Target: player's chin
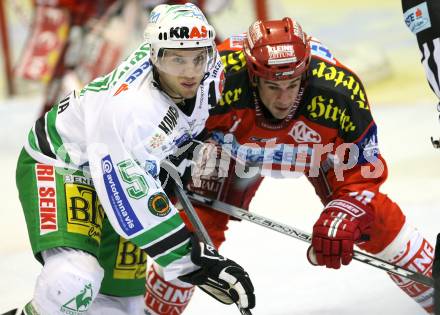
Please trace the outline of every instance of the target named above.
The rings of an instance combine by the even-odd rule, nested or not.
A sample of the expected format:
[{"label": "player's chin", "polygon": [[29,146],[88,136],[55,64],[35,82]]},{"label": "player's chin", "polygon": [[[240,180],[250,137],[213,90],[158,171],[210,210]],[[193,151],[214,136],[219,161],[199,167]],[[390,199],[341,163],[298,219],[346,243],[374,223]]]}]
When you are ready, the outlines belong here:
[{"label": "player's chin", "polygon": [[290,112],[290,110],[277,110],[273,112],[272,111],[272,115],[277,119],[285,119],[288,115]]},{"label": "player's chin", "polygon": [[195,97],[197,93],[198,87],[198,85],[193,85],[195,86],[187,87],[182,87],[182,85],[179,89],[180,94],[183,98],[188,99]]}]

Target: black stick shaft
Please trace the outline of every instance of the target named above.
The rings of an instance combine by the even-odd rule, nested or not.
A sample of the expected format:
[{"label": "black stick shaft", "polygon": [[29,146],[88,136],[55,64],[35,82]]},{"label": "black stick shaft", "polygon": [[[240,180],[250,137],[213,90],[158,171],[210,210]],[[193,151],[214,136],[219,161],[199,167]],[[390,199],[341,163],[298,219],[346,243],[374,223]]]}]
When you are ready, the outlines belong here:
[{"label": "black stick shaft", "polygon": [[[174,188],[175,192],[181,204],[190,221],[194,228],[197,235],[200,240],[209,245],[215,247],[204,226],[191,203],[191,202],[183,188],[176,184],[175,183]],[[238,307],[241,314],[246,315],[252,315],[251,310],[245,309]]]},{"label": "black stick shaft", "polygon": [[194,208],[184,190],[179,185],[175,184],[174,186],[174,190],[181,204],[191,223],[195,230],[196,234],[201,241],[209,245],[215,247],[212,241],[203,224],[197,214]]}]

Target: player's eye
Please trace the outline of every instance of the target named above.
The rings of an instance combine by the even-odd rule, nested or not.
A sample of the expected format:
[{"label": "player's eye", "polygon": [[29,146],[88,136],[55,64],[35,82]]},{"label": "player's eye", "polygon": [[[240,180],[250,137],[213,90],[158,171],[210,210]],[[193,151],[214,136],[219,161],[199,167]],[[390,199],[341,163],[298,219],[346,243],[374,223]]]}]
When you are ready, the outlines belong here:
[{"label": "player's eye", "polygon": [[298,84],[296,83],[291,85],[287,88],[290,90],[294,90],[293,89],[297,88]]},{"label": "player's eye", "polygon": [[205,56],[206,55],[202,54],[198,56],[194,59],[194,65],[199,66],[203,64],[205,60]]},{"label": "player's eye", "polygon": [[182,65],[186,62],[185,61],[184,58],[178,57],[173,57],[172,61],[177,64]]},{"label": "player's eye", "polygon": [[268,88],[273,91],[279,90],[279,87],[277,86],[269,85]]}]

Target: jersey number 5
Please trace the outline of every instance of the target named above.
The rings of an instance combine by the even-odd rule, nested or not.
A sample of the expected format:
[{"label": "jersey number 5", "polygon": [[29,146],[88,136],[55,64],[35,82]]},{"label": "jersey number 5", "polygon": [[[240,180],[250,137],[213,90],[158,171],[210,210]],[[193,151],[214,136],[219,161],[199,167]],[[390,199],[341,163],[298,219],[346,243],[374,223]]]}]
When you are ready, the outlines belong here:
[{"label": "jersey number 5", "polygon": [[142,174],[134,173],[129,174],[129,170],[135,166],[135,162],[132,160],[125,160],[117,164],[119,171],[123,181],[127,183],[132,185],[127,188],[126,190],[129,196],[134,199],[139,199],[146,196],[149,190],[149,187],[145,178]]}]

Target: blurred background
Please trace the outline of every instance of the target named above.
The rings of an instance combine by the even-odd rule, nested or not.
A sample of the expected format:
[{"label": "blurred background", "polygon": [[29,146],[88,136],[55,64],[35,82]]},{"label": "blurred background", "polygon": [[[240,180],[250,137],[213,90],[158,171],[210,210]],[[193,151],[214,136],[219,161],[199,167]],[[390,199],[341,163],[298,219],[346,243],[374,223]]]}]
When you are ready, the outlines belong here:
[{"label": "blurred background", "polygon": [[[345,0],[326,1],[322,0],[305,1],[285,0],[206,0],[201,2],[206,9],[208,17],[215,26],[221,40],[233,34],[243,33],[257,17],[275,19],[287,16],[294,17],[300,22],[307,33],[316,37],[326,44],[336,56],[357,72],[366,83],[372,103],[381,105],[413,103],[417,101],[435,101],[434,97],[425,83],[415,38],[404,23],[400,1],[394,0],[381,1],[377,0],[350,2]],[[101,0],[84,2],[105,4],[87,7],[86,12],[91,15],[90,20],[80,22],[88,25],[87,30],[112,42],[123,42],[124,46],[119,59],[142,39],[142,31],[146,24],[149,9],[161,1],[155,0],[130,0],[122,1]],[[35,11],[32,0],[1,0],[9,39],[10,66],[17,71],[25,53],[24,49],[26,40],[31,34],[32,22],[35,18]],[[38,83],[32,83],[16,77],[14,79],[16,94],[21,95],[27,92],[38,92]],[[6,76],[5,62],[1,64],[0,97],[7,97],[7,83],[13,79]],[[94,45],[82,45],[78,54],[87,55],[91,58],[99,45],[99,41],[95,41]],[[106,13],[112,15],[101,24],[96,21],[95,16],[103,17]],[[64,29],[60,28],[59,37],[67,36]],[[60,0],[74,3],[74,0]],[[123,3],[121,7],[114,4]],[[75,29],[72,39],[76,36]],[[138,9],[133,12],[133,7]]]},{"label": "blurred background", "polygon": [[[204,0],[203,4],[210,20],[216,28],[220,40],[234,34],[242,33],[258,17],[277,19],[287,16],[297,18],[305,32],[316,37],[329,47],[336,57],[356,72],[364,82],[379,132],[379,144],[389,167],[389,179],[383,188],[404,210],[408,217],[433,244],[439,230],[438,189],[440,183],[439,158],[440,151],[433,148],[429,136],[440,136],[436,107],[437,101],[425,78],[415,37],[404,24],[400,0],[349,1],[345,0],[326,1],[322,0],[301,1],[293,0]],[[32,257],[22,212],[15,187],[15,163],[29,128],[54,97],[70,87],[80,87],[92,77],[107,72],[141,41],[149,9],[160,1],[86,1],[97,6],[91,9],[72,8],[85,24],[68,29],[72,24],[67,12],[37,12],[31,0],[0,0],[0,26],[3,31],[0,76],[0,194],[0,313],[28,301],[31,296],[35,279],[40,267]],[[232,222],[228,236],[229,241],[222,248],[223,252],[245,265],[254,280],[258,301],[254,314],[340,314],[374,314],[404,315],[424,314],[418,307],[389,281],[385,273],[357,263],[337,271],[330,271],[309,266],[305,257],[306,245],[295,240],[244,222]],[[304,178],[283,180],[266,179],[251,206],[251,210],[307,231],[311,228],[322,207]],[[238,314],[235,309],[211,301],[198,291],[188,309],[188,314]],[[43,26],[44,18],[58,22],[56,36],[46,38],[47,47],[41,51],[29,45],[38,15]],[[31,53],[48,57],[40,64],[28,64]],[[68,39],[73,43],[70,55],[58,50]],[[66,58],[62,68],[56,68],[61,55]]]}]

